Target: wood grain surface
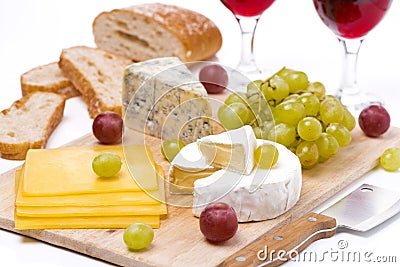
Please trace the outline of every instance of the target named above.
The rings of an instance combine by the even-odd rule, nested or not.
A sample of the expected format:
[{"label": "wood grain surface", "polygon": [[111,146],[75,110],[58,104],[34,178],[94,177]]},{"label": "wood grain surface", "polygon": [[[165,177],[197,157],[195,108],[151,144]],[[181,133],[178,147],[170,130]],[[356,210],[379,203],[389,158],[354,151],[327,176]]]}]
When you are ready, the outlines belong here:
[{"label": "wood grain surface", "polygon": [[[310,212],[328,199],[375,167],[378,163],[377,159],[386,148],[400,145],[400,129],[392,127],[389,132],[379,138],[368,138],[357,128],[352,132],[353,140],[350,146],[341,149],[338,155],[324,163],[319,165],[312,169],[303,171],[303,183],[300,200],[293,208],[284,214],[274,219],[260,222],[241,223],[237,233],[233,238],[221,244],[216,245],[208,243],[201,234],[198,224],[198,219],[193,216],[190,208],[177,207],[172,205],[168,205],[168,215],[162,220],[160,229],[155,230],[155,237],[153,242],[145,251],[135,252],[129,251],[124,244],[122,238],[123,230],[108,229],[56,230],[33,230],[15,231],[14,226],[14,170],[5,173],[0,176],[0,228],[15,232],[65,248],[69,249],[122,266],[213,266],[221,264],[225,259],[260,237],[268,234]],[[160,143],[158,139],[147,136],[143,140],[149,146],[154,155],[156,162],[162,165],[166,174],[170,165],[162,157],[160,150]],[[98,145],[92,136],[88,135],[69,144],[75,146]],[[183,205],[190,205],[192,196],[178,197],[174,203],[181,201]]]}]

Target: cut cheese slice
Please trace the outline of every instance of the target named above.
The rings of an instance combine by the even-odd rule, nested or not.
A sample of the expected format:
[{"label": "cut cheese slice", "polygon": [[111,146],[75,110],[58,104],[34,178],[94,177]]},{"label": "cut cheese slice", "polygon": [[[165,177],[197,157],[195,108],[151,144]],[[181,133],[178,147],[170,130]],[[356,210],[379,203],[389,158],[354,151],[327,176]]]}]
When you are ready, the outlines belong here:
[{"label": "cut cheese slice", "polygon": [[225,168],[229,170],[248,175],[252,172],[254,165],[254,152],[256,148],[256,139],[252,127],[247,125],[240,128],[221,133],[221,134],[207,136],[198,140],[197,142],[200,150],[208,163],[216,167]]},{"label": "cut cheese slice", "polygon": [[95,194],[82,194],[74,195],[52,196],[24,196],[22,193],[22,182],[20,182],[24,169],[17,170],[15,174],[15,184],[19,186],[19,191],[16,186],[16,194],[15,205],[19,207],[62,207],[67,206],[71,207],[78,206],[91,207],[95,206],[99,207],[104,206],[126,206],[133,205],[131,206],[146,205],[157,205],[161,203],[165,203],[165,190],[162,166],[156,165],[157,169],[159,184],[159,190],[155,191],[120,192]]},{"label": "cut cheese slice", "polygon": [[[33,149],[29,150],[26,158],[25,165],[23,188],[22,193],[26,196],[55,196],[77,194],[86,194],[114,192],[128,192],[146,190],[158,190],[158,186],[155,168],[155,164],[150,152],[146,146],[140,145],[132,145],[125,148],[121,146],[72,147],[52,149]],[[120,171],[114,177],[106,178],[99,177],[92,171],[91,165],[94,157],[103,152],[114,152],[120,155],[123,163]],[[125,161],[124,153],[124,149],[129,160]],[[131,170],[134,178],[130,175]]]},{"label": "cut cheese slice", "polygon": [[205,158],[201,153],[198,148],[197,143],[190,143],[182,148],[171,163],[169,174],[169,182],[171,183],[169,188],[171,193],[186,193],[191,194],[193,191],[194,181],[198,179],[207,177],[216,171],[221,169],[208,164]]},{"label": "cut cheese slice", "polygon": [[144,216],[107,216],[74,217],[54,218],[33,217],[15,216],[15,230],[38,229],[74,229],[105,228],[109,229],[114,228],[126,228],[131,224],[136,222],[140,222],[145,223],[149,225],[153,228],[160,228],[160,216],[156,215],[148,215]]},{"label": "cut cheese slice", "polygon": [[[24,168],[15,172],[17,194],[15,210],[15,229],[19,230],[32,229],[53,229],[92,228],[125,228],[135,222],[140,222],[145,223],[154,228],[159,228],[160,224],[160,215],[167,214],[167,209],[164,196],[160,198],[163,202],[157,201],[155,205],[143,205],[119,206],[108,206],[104,203],[105,199],[100,195],[118,195],[118,193],[100,194],[89,194],[66,196],[60,196],[59,198],[66,200],[74,197],[78,198],[88,196],[99,196],[96,200],[98,205],[92,206],[84,206],[82,202],[76,206],[18,206],[18,196],[23,197],[20,191],[22,187]],[[161,166],[157,165],[156,166],[160,187],[160,194],[164,194],[163,172]],[[57,196],[47,197],[25,197],[25,200],[42,199],[57,199]],[[139,193],[139,192],[129,192],[124,194]],[[95,202],[95,199],[90,200]],[[144,196],[145,193],[141,192]]]},{"label": "cut cheese slice", "polygon": [[78,206],[74,207],[68,206],[70,207],[18,207],[17,205],[15,212],[17,216],[36,217],[64,217],[95,216],[120,216],[143,215],[163,215],[167,213],[167,208],[163,203],[158,205],[149,205],[127,206],[106,206],[80,207]]},{"label": "cut cheese slice", "polygon": [[[257,221],[275,218],[293,207],[298,200],[300,196],[302,181],[301,165],[297,156],[282,145],[266,140],[257,140],[258,145],[265,143],[272,144],[276,146],[279,152],[279,157],[275,166],[269,170],[256,169],[249,175],[244,175],[227,170],[220,170],[206,178],[196,180],[194,184],[194,193],[193,212],[195,216],[199,216],[205,206],[213,202],[220,201],[230,204],[235,209],[239,222]],[[259,183],[254,190],[251,190],[255,180]]]},{"label": "cut cheese slice", "polygon": [[[113,205],[108,203],[107,198],[101,197],[105,195],[122,196],[121,202],[122,201],[128,196],[132,194],[147,196],[144,192],[112,193],[95,195],[97,194],[88,194],[56,197],[52,196],[48,197],[24,197],[19,190],[22,188],[20,176],[23,171],[23,168],[16,171],[15,179],[20,188],[16,192],[15,213],[17,216],[38,217],[63,217],[86,216],[111,216],[134,215],[160,215],[167,214],[167,208],[163,196],[156,200],[154,198],[151,204],[144,205],[144,203],[132,202],[129,204],[122,202],[124,205]],[[164,185],[160,180],[160,189],[159,194],[165,196]],[[87,197],[92,197],[97,195],[97,199],[92,204],[92,200],[87,206]],[[47,205],[32,205],[32,200],[39,200]],[[64,203],[72,198],[76,198],[76,204]],[[162,175],[162,170],[161,166],[157,165],[158,174]]]}]

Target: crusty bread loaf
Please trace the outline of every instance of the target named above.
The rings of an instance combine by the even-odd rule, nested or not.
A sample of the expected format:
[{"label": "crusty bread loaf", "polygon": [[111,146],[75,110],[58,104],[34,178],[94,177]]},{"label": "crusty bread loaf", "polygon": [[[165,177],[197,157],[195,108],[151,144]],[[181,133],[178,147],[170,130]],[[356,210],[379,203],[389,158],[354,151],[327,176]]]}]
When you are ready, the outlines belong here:
[{"label": "crusty bread loaf", "polygon": [[20,80],[21,84],[22,94],[24,96],[30,93],[38,91],[48,92],[52,92],[64,95],[67,99],[81,94],[76,90],[68,78],[64,76],[56,61],[50,64],[39,66],[28,71],[21,75]]},{"label": "crusty bread loaf", "polygon": [[65,97],[61,95],[49,92],[35,92],[29,94],[14,102],[10,108],[0,112],[0,156],[5,159],[24,160],[28,149],[33,148],[45,148],[49,137],[53,131],[60,122],[62,118],[65,104]]},{"label": "crusty bread loaf", "polygon": [[121,114],[122,110],[122,85],[124,68],[133,62],[129,59],[121,57],[97,48],[93,48],[82,46],[68,48],[63,50],[60,57],[59,65],[66,77],[68,77],[75,87],[81,94],[88,107],[89,115],[93,118],[100,113],[106,111],[113,111]]},{"label": "crusty bread loaf", "polygon": [[202,60],[212,57],[220,48],[222,44],[222,36],[216,25],[208,18],[196,12],[190,10],[175,6],[156,3],[137,5],[122,9],[117,9],[99,14],[93,22],[93,30],[95,42],[98,47],[129,58],[135,61],[143,61],[153,58],[173,56],[179,57],[183,62],[191,61]]}]

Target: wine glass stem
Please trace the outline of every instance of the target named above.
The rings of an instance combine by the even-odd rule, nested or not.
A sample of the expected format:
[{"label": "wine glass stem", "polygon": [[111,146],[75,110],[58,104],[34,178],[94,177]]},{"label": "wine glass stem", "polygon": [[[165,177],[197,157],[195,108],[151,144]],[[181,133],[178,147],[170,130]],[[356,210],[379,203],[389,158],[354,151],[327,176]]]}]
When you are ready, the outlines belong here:
[{"label": "wine glass stem", "polygon": [[250,72],[260,72],[255,62],[254,55],[254,34],[258,23],[259,17],[238,17],[237,20],[239,24],[241,31],[242,38],[241,49],[241,55],[239,63],[237,68],[239,71]]},{"label": "wine glass stem", "polygon": [[338,95],[339,99],[344,95],[355,95],[361,93],[357,83],[357,68],[358,54],[362,43],[362,39],[358,39],[350,40],[338,39],[343,46],[343,69],[341,85],[339,89]]}]

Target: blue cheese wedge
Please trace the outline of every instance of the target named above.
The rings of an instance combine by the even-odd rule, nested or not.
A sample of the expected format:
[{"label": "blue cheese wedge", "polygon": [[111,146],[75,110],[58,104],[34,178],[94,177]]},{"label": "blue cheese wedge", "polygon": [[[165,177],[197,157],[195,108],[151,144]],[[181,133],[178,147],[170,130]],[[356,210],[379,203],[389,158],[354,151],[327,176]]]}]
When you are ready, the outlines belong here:
[{"label": "blue cheese wedge", "polygon": [[216,135],[212,135],[201,138],[197,142],[200,150],[207,162],[207,163],[216,167],[223,168],[242,174],[248,175],[252,172],[254,165],[254,152],[256,148],[256,138],[250,125],[246,125],[237,129],[224,132]]},{"label": "blue cheese wedge", "polygon": [[177,57],[169,57],[167,58],[160,58],[132,64],[125,69],[123,84],[123,113],[125,117],[125,124],[128,128],[142,132],[157,137],[164,139],[178,138],[185,143],[190,143],[195,141],[199,138],[212,134],[211,120],[212,110],[208,100],[208,96],[206,91],[202,84],[197,80],[187,67]]},{"label": "blue cheese wedge", "polygon": [[194,181],[198,179],[204,178],[209,176],[220,169],[216,167],[209,165],[204,157],[199,150],[196,141],[183,147],[176,156],[171,163],[169,171],[169,180],[170,184],[169,189],[171,193],[184,194],[193,194]]},{"label": "blue cheese wedge", "polygon": [[[277,163],[272,169],[266,170],[255,168],[250,175],[244,175],[237,172],[222,169],[205,178],[194,181],[194,198],[192,211],[195,216],[199,216],[204,208],[209,204],[213,202],[220,201],[230,204],[234,209],[237,215],[239,222],[258,221],[272,219],[282,214],[292,208],[299,199],[302,183],[302,178],[301,165],[296,155],[283,146],[279,144],[265,140],[257,140],[257,145],[268,143],[275,145],[279,152],[279,157]],[[255,180],[259,182],[255,190],[251,189]]]}]

